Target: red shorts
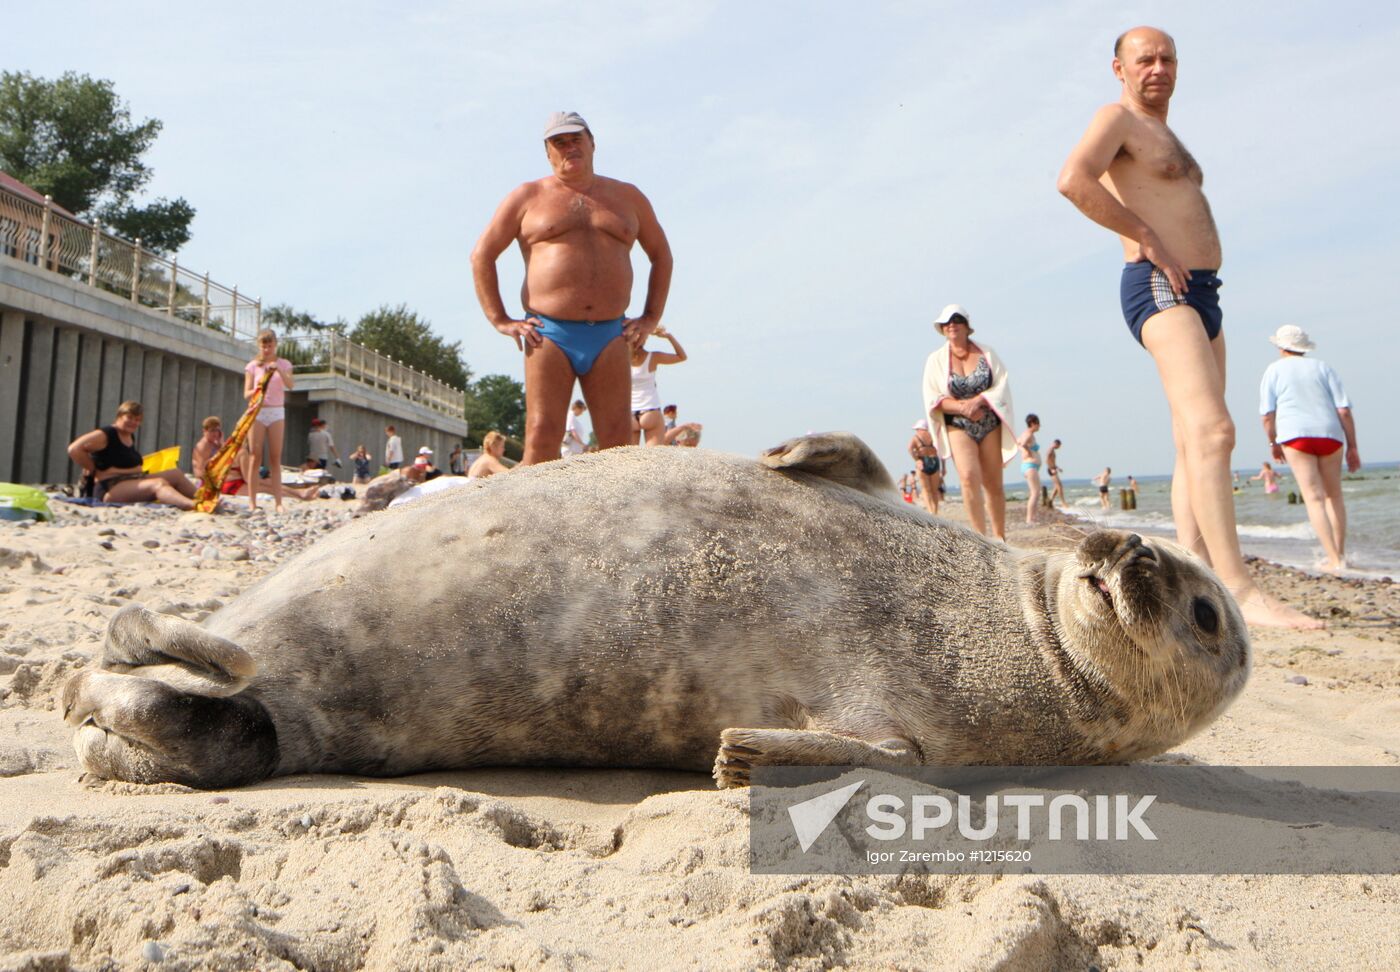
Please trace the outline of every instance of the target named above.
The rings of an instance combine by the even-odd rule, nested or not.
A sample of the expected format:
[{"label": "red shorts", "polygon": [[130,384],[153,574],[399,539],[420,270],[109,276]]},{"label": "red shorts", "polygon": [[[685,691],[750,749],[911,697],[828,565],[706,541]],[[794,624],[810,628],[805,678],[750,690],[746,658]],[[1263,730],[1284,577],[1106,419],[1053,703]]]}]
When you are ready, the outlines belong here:
[{"label": "red shorts", "polygon": [[240,479],[234,480],[227,480],[222,484],[221,491],[223,495],[235,495],[245,486],[245,480]]},{"label": "red shorts", "polygon": [[1342,443],[1334,439],[1323,437],[1299,437],[1283,443],[1285,446],[1304,453],[1320,457],[1324,457],[1332,454],[1342,447]]}]

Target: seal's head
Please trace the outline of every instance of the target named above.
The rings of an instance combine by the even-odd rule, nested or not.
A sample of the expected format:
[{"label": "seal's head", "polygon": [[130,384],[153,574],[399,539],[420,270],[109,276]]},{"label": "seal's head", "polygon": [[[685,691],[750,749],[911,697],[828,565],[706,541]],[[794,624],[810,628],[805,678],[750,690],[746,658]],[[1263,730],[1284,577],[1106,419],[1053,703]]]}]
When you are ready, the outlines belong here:
[{"label": "seal's head", "polygon": [[1057,613],[1061,628],[1069,635],[1064,641],[1082,671],[1107,684],[1126,703],[1141,742],[1135,753],[1121,748],[1116,755],[1129,759],[1160,751],[1203,728],[1242,690],[1250,669],[1250,645],[1247,627],[1232,596],[1212,571],[1187,550],[1167,540],[1102,529],[1089,535],[1059,567]]}]

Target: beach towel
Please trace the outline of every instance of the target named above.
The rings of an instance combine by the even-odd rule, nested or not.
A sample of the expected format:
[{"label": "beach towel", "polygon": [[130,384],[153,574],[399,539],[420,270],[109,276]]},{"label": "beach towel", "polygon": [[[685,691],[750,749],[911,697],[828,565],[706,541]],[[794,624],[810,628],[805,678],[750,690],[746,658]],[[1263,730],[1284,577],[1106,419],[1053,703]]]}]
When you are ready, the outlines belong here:
[{"label": "beach towel", "polygon": [[151,502],[144,503],[132,502],[125,502],[119,503],[102,501],[89,496],[68,496],[60,494],[52,494],[50,498],[63,503],[94,508],[113,507],[149,506],[159,508],[162,504]]},{"label": "beach towel", "polygon": [[269,369],[259,383],[246,411],[220,449],[206,464],[201,484],[195,496],[195,511],[212,514],[218,505],[224,480],[243,442],[251,432],[253,424],[260,409],[271,377],[279,372],[275,369]]},{"label": "beach towel", "polygon": [[143,456],[142,469],[145,473],[152,474],[178,468],[181,451],[180,445],[175,445]]}]

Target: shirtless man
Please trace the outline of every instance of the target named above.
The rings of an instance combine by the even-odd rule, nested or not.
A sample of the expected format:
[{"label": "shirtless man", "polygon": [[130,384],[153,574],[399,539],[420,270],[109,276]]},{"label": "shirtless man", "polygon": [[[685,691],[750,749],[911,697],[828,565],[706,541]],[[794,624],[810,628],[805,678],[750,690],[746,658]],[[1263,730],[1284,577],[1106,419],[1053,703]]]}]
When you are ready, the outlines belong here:
[{"label": "shirtless man", "polygon": [[[640,347],[661,321],[671,281],[672,258],[668,242],[647,198],[635,186],[594,173],[595,140],[585,121],[575,112],[556,112],[549,117],[544,132],[545,152],[554,174],[519,186],[504,199],[470,255],[478,299],[489,322],[525,350],[526,428],[522,466],[558,458],[574,381],[579,381],[600,449],[629,444],[631,436],[629,348]],[[514,318],[505,310],[495,262],[513,240],[520,246],[526,270],[522,292],[523,318]],[[624,319],[631,297],[633,278],[630,250],[638,242],[652,263],[642,315]]]},{"label": "shirtless man", "polygon": [[1174,40],[1159,29],[1139,26],[1118,37],[1111,68],[1122,86],[1119,102],[1101,107],[1060,173],[1058,187],[1087,217],[1120,235],[1127,263],[1121,281],[1122,306],[1130,331],[1153,357],[1170,405],[1176,453],[1171,502],[1179,541],[1207,560],[1234,594],[1248,623],[1303,628],[1321,627],[1321,623],[1263,594],[1245,568],[1237,538],[1230,470],[1235,431],[1224,397],[1226,357],[1218,296],[1221,247],[1211,211],[1201,188],[1203,176],[1199,165],[1165,123],[1178,69]]},{"label": "shirtless man", "polygon": [[1068,506],[1065,496],[1060,474],[1061,470],[1058,464],[1057,454],[1062,445],[1061,440],[1055,438],[1046,454],[1045,460],[1046,472],[1053,484],[1053,489],[1050,496],[1050,505],[1053,509],[1057,497],[1061,506]]}]

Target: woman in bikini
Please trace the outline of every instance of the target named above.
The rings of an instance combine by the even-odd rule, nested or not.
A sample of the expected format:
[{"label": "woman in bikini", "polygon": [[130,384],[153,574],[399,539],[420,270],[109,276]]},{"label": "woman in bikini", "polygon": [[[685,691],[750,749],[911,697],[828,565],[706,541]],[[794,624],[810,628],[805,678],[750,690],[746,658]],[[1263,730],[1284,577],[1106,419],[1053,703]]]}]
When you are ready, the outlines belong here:
[{"label": "woman in bikini", "polygon": [[193,509],[194,485],[178,468],[148,475],[142,469],[143,456],[135,446],[135,437],[143,419],[143,406],[134,400],[121,403],[111,425],[94,430],[73,441],[67,451],[71,460],[84,471],[84,482],[91,482],[93,500],[110,503],[155,502],[174,506],[183,510]]},{"label": "woman in bikini", "polygon": [[927,421],[922,419],[913,425],[914,432],[909,445],[909,453],[917,464],[917,479],[923,504],[928,512],[933,515],[938,515],[939,487],[942,477],[941,460]]},{"label": "woman in bikini", "polygon": [[[245,482],[258,482],[256,475],[265,443],[267,447],[267,464],[270,474],[268,481],[277,513],[283,513],[283,491],[281,470],[285,417],[285,393],[293,388],[293,370],[290,360],[277,356],[277,336],[272,330],[262,330],[257,337],[258,353],[245,367],[244,399],[252,399],[265,374],[272,372],[261,406],[252,427],[250,461],[243,470]],[[257,489],[249,493],[249,509],[257,509]]]},{"label": "woman in bikini", "polygon": [[646,446],[666,445],[666,430],[662,412],[662,404],[656,384],[655,370],[659,365],[680,363],[687,360],[687,355],[675,337],[661,325],[652,334],[670,341],[674,352],[648,352],[643,347],[634,348],[631,353],[632,407],[632,445],[640,445],[642,433],[646,433]]},{"label": "woman in bikini", "polygon": [[925,367],[923,389],[925,407],[942,454],[951,456],[959,478],[969,522],[976,531],[1005,541],[1005,498],[1002,478],[1004,466],[1017,454],[1016,438],[1010,426],[1013,413],[1009,378],[1005,367],[991,347],[971,341],[970,316],[961,305],[949,304],[934,322],[948,343],[929,356]]},{"label": "woman in bikini", "polygon": [[1039,503],[1041,490],[1040,473],[1041,464],[1039,455],[1040,447],[1036,441],[1035,434],[1041,426],[1037,414],[1031,413],[1026,416],[1026,429],[1017,442],[1021,456],[1021,470],[1027,482],[1029,491],[1026,510],[1026,523],[1029,527],[1036,522],[1036,510]]}]

